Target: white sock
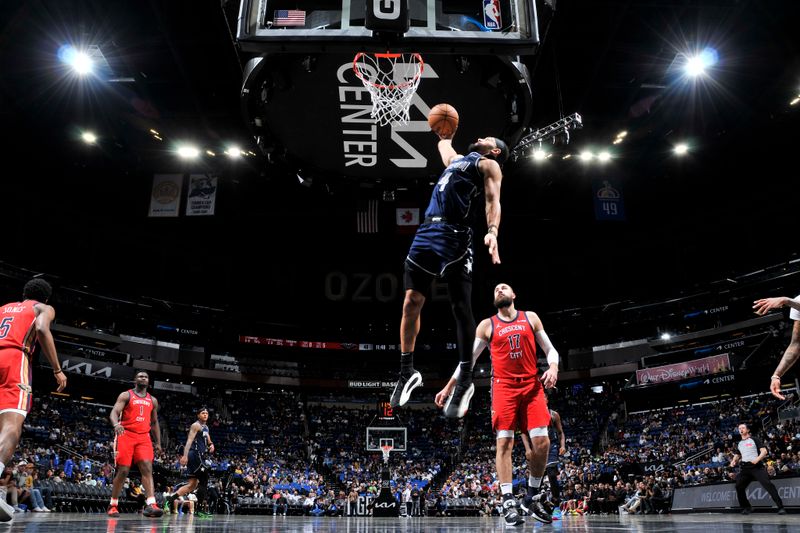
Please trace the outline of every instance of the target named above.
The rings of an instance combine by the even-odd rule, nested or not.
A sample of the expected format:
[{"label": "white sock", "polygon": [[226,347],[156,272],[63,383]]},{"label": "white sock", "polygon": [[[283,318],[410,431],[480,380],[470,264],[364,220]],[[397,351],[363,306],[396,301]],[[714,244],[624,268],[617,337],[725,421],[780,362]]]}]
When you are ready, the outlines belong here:
[{"label": "white sock", "polygon": [[110,501],[110,505],[113,506],[117,506],[118,504],[118,498],[111,498]]},{"label": "white sock", "polygon": [[540,488],[543,477],[537,477],[529,476],[528,481],[528,486],[532,488]]},{"label": "white sock", "polygon": [[513,491],[513,487],[512,483],[501,483],[500,485],[501,493],[503,496],[508,495],[512,495]]},{"label": "white sock", "polygon": [[156,503],[156,501],[155,497],[150,497],[146,499],[146,504],[148,505],[152,505]]}]

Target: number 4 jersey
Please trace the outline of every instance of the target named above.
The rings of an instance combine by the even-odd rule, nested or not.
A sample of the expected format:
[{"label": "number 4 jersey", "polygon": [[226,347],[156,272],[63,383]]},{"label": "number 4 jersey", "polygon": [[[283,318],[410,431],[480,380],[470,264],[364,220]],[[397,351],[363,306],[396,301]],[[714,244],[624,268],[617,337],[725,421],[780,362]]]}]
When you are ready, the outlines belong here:
[{"label": "number 4 jersey", "polygon": [[492,329],[489,346],[491,354],[493,378],[514,378],[531,379],[538,373],[535,336],[533,327],[524,311],[517,310],[516,318],[507,322],[496,315],[491,317]]}]

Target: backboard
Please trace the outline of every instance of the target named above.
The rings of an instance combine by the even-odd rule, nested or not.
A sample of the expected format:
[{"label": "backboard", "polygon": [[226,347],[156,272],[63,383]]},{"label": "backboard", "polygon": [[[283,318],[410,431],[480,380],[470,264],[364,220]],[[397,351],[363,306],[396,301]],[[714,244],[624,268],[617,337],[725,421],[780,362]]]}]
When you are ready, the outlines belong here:
[{"label": "backboard", "polygon": [[[241,0],[237,38],[245,52],[311,52],[351,50],[359,46],[368,51],[379,50],[388,43],[393,51],[406,51],[432,53],[475,53],[505,55],[533,54],[539,41],[535,0]],[[367,10],[396,12],[401,4],[408,10],[408,31],[402,31],[402,37],[376,40],[374,32],[367,27]]]},{"label": "backboard", "polygon": [[407,429],[404,427],[394,427],[368,426],[366,430],[366,442],[365,449],[369,452],[382,452],[381,445],[391,444],[393,452],[406,452],[406,439]]}]

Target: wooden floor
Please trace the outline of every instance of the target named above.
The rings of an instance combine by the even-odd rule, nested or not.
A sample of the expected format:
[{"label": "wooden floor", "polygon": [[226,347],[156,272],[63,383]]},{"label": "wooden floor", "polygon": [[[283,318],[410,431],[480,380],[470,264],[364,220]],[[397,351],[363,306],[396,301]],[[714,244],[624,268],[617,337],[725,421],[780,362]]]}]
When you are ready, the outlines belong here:
[{"label": "wooden floor", "polygon": [[0,525],[0,532],[55,533],[95,532],[112,533],[178,533],[215,533],[219,532],[242,533],[282,532],[389,533],[401,532],[450,533],[462,532],[517,531],[611,532],[632,531],[643,533],[693,532],[702,533],[787,533],[800,531],[800,514],[780,516],[772,513],[758,513],[748,516],[733,514],[680,514],[660,516],[603,516],[567,517],[550,525],[540,524],[529,518],[526,524],[516,527],[506,527],[501,518],[356,518],[245,516],[223,515],[206,518],[173,515],[150,520],[139,515],[124,515],[114,520],[98,514],[56,513],[40,514],[26,513],[16,515],[12,524]]}]

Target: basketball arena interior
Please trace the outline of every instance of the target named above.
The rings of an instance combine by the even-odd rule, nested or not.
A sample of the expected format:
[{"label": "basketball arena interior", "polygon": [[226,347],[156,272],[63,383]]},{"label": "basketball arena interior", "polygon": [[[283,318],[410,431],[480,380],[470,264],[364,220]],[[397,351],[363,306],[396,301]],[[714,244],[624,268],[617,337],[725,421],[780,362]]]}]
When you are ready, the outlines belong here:
[{"label": "basketball arena interior", "polygon": [[[800,2],[787,0],[6,0],[0,3],[0,117],[4,133],[0,291],[4,302],[21,302],[29,280],[45,280],[53,293],[31,313],[56,312],[48,327],[56,353],[24,349],[18,406],[0,404],[0,473],[0,491],[11,514],[0,529],[37,532],[232,531],[501,531],[800,531],[800,402],[797,360],[800,337],[800,265],[797,142],[800,123]],[[514,434],[510,485],[498,477],[499,452],[492,400],[494,344],[477,359],[472,374],[474,394],[464,417],[450,417],[435,403],[465,353],[453,291],[444,276],[433,275],[417,325],[413,361],[423,383],[398,405],[393,395],[408,327],[409,266],[421,227],[440,222],[428,204],[448,184],[442,145],[464,155],[488,139],[498,151],[479,152],[487,191],[476,191],[468,262],[470,320],[497,319],[496,287],[513,286],[515,308],[535,313],[557,353],[557,383],[546,394],[546,407],[560,415],[564,444],[551,432],[547,475],[531,476],[521,432]],[[123,420],[114,405],[139,393],[142,371],[153,408],[153,496],[135,463],[112,503]],[[440,102],[458,112],[458,127],[441,142],[427,118]],[[549,518],[524,513],[512,525],[507,508],[524,504],[534,482]],[[0,321],[0,379],[11,380],[9,332],[15,327],[5,313]],[[203,440],[201,478],[186,467],[187,438]],[[548,375],[552,356],[539,343],[537,384]],[[766,473],[736,493],[744,472],[750,466]],[[750,464],[743,424],[763,454]],[[19,442],[8,436],[21,423]]]}]

